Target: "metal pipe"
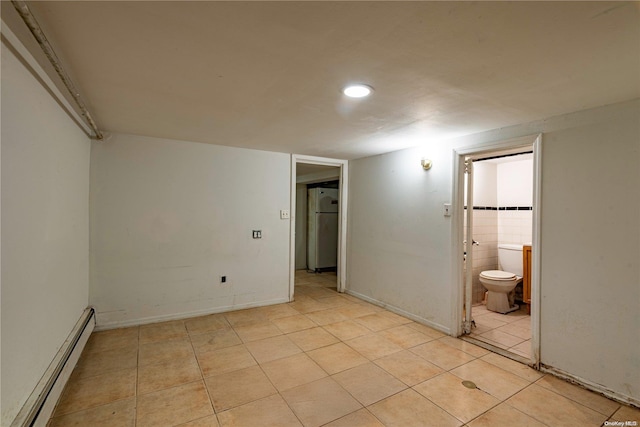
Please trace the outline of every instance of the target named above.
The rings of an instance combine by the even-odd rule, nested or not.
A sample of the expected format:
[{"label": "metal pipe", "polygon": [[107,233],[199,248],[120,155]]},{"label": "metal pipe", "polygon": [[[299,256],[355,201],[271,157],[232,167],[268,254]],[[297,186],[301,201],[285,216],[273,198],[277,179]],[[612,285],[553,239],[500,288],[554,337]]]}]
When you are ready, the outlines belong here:
[{"label": "metal pipe", "polygon": [[33,35],[58,75],[76,103],[85,121],[94,133],[93,139],[102,140],[104,137],[102,132],[98,129],[97,125],[92,117],[74,84],[62,66],[56,54],[34,16],[25,1],[21,0],[12,0],[13,5]]}]

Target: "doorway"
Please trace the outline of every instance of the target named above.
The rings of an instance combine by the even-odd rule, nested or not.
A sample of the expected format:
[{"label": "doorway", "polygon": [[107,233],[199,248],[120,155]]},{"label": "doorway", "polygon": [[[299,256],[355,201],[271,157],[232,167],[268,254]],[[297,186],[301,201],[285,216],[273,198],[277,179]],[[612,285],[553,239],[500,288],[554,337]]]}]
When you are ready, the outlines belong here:
[{"label": "doorway", "polygon": [[290,291],[290,301],[294,300],[297,284],[312,284],[343,293],[346,280],[346,251],[347,173],[348,161],[297,155],[292,155],[291,198]]},{"label": "doorway", "polygon": [[[452,276],[458,279],[454,286],[454,330],[461,338],[508,357],[530,365],[539,365],[539,255],[540,167],[541,135],[534,135],[455,151],[456,163],[454,182],[454,192],[457,209],[454,213],[453,269],[459,268]],[[494,276],[506,276],[494,281]],[[527,263],[524,254],[530,254]],[[506,272],[507,267],[516,273]]]}]

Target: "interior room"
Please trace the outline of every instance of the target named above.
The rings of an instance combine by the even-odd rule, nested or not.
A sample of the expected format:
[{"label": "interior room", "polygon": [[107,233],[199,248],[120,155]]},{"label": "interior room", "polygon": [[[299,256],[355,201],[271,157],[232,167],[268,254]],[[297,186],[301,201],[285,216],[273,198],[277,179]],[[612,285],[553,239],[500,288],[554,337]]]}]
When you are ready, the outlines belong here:
[{"label": "interior room", "polygon": [[[1,1],[0,280],[0,426],[409,426],[618,425],[640,422],[640,191],[640,2],[172,2],[81,2]],[[328,198],[330,210],[311,211],[338,225],[335,255],[310,258],[310,192],[314,187],[339,191]],[[465,169],[474,169],[473,207],[465,210]],[[465,237],[465,211],[470,214],[472,236]],[[499,153],[498,159],[480,159],[486,153]]]}]

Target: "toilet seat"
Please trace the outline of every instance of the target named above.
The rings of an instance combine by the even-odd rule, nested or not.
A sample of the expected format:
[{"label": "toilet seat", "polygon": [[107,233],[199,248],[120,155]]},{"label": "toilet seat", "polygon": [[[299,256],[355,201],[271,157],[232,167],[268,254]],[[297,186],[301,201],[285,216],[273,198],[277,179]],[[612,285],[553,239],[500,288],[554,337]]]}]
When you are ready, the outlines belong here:
[{"label": "toilet seat", "polygon": [[480,273],[480,277],[490,280],[499,281],[510,281],[515,280],[517,276],[512,273],[499,270],[488,270]]}]

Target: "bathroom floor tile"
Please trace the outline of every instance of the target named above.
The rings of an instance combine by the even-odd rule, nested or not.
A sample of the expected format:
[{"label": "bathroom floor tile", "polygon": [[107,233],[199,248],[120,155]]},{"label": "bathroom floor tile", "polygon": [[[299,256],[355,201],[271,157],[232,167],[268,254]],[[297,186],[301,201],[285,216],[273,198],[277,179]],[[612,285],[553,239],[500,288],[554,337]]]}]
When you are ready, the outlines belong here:
[{"label": "bathroom floor tile", "polygon": [[469,423],[468,424],[469,427],[511,427],[515,426],[522,427],[545,427],[546,425],[523,413],[505,403],[502,403],[483,414]]},{"label": "bathroom floor tile", "polygon": [[175,425],[198,419],[213,414],[213,410],[206,390],[202,380],[138,396],[137,403],[137,414],[136,427],[155,427],[161,425]]},{"label": "bathroom floor tile", "polygon": [[282,396],[305,427],[311,427],[320,426],[344,416],[363,407],[345,390],[335,381],[328,377],[282,392]]},{"label": "bathroom floor tile", "polygon": [[152,342],[182,338],[187,336],[187,331],[183,320],[173,321],[140,326],[140,344],[150,343]]},{"label": "bathroom floor tile", "polygon": [[183,357],[159,364],[140,366],[138,371],[137,392],[143,394],[162,389],[173,387],[181,384],[193,382],[201,379],[201,373],[194,355]]},{"label": "bathroom floor tile", "polygon": [[238,346],[230,347],[198,354],[197,358],[204,377],[230,372],[252,366],[257,364],[253,357],[243,344]]},{"label": "bathroom floor tile", "polygon": [[617,403],[597,394],[553,376],[549,375],[545,375],[534,384],[557,393],[569,399],[579,403],[587,407],[603,414],[609,416],[617,410],[620,405]]},{"label": "bathroom floor tile", "polygon": [[372,405],[368,408],[386,427],[404,427],[408,426],[417,427],[458,427],[462,425],[461,422],[425,398],[412,389],[407,389]]},{"label": "bathroom floor tile", "polygon": [[375,360],[374,363],[376,364],[395,377],[406,384],[412,386],[440,374],[443,370],[411,352],[405,350]]},{"label": "bathroom floor tile", "polygon": [[527,340],[508,349],[509,351],[529,359],[531,358],[531,340]]},{"label": "bathroom floor tile", "polygon": [[504,326],[498,328],[495,330],[502,332],[515,336],[522,339],[527,340],[531,339],[531,329],[529,328],[520,327],[518,324],[511,323]]},{"label": "bathroom floor tile", "polygon": [[315,323],[305,315],[298,314],[296,315],[290,316],[273,319],[272,321],[282,332],[286,334],[312,328],[318,325]]},{"label": "bathroom floor tile", "polygon": [[205,382],[215,410],[218,413],[228,409],[248,403],[277,393],[277,391],[259,366],[251,367],[207,378]]},{"label": "bathroom floor tile", "polygon": [[334,379],[363,405],[367,406],[401,391],[407,387],[406,385],[381,368],[372,363],[368,363],[333,375]]},{"label": "bathroom floor tile", "polygon": [[480,335],[481,338],[485,338],[491,341],[496,342],[508,348],[513,347],[523,342],[523,339],[494,329],[490,331],[484,333]]},{"label": "bathroom floor tile", "polygon": [[474,382],[479,389],[486,392],[499,399],[504,400],[528,386],[531,382],[511,373],[486,362],[478,359],[463,365],[450,371],[450,373],[458,377],[462,380],[466,380]]},{"label": "bathroom floor tile", "polygon": [[246,344],[247,349],[248,349],[259,364],[296,354],[301,352],[300,348],[284,335],[274,337],[256,341],[250,342]]},{"label": "bathroom floor tile", "polygon": [[320,327],[315,327],[317,328],[308,329],[290,334],[287,335],[294,343],[304,351],[308,351],[336,343],[339,341],[338,339]]},{"label": "bathroom floor tile", "polygon": [[307,383],[312,382],[327,376],[327,373],[305,354],[299,354],[265,363],[261,365],[263,370],[277,389],[281,392]]},{"label": "bathroom floor tile", "polygon": [[413,387],[413,389],[461,421],[466,423],[500,403],[499,400],[487,393],[478,389],[470,389],[464,386],[461,379],[447,372],[428,380]]},{"label": "bathroom floor tile", "polygon": [[46,427],[70,427],[74,426],[81,427],[87,426],[96,427],[109,427],[113,426],[134,427],[135,423],[135,398],[130,398],[80,411],[52,418]]},{"label": "bathroom floor tile", "polygon": [[215,331],[191,336],[191,342],[196,354],[203,353],[209,351],[217,350],[242,344],[242,342],[233,329],[229,328],[221,329]]},{"label": "bathroom floor tile", "polygon": [[409,350],[430,362],[445,370],[449,370],[475,359],[475,357],[469,354],[435,340],[412,348]]},{"label": "bathroom floor tile", "polygon": [[142,366],[162,363],[171,361],[176,359],[189,357],[194,354],[192,344],[187,336],[181,338],[140,344],[138,365]]},{"label": "bathroom floor tile", "polygon": [[370,334],[346,341],[347,346],[348,345],[361,354],[371,360],[373,360],[403,350],[403,348],[382,336],[378,334]]},{"label": "bathroom floor tile", "polygon": [[554,392],[534,384],[532,384],[506,401],[509,405],[545,424],[552,425],[569,425],[592,426],[601,426],[608,417],[571,400]]},{"label": "bathroom floor tile", "polygon": [[483,348],[468,342],[455,338],[449,336],[445,336],[437,341],[441,343],[447,345],[451,347],[465,352],[475,357],[481,357],[491,352]]},{"label": "bathroom floor tile", "polygon": [[58,403],[54,413],[55,416],[61,415],[99,406],[119,400],[125,399],[135,396],[136,372],[136,368],[111,372],[86,378],[73,378],[69,380]]},{"label": "bathroom floor tile", "polygon": [[330,375],[343,371],[368,362],[368,360],[357,352],[342,342],[337,343],[308,352],[307,355],[311,358]]},{"label": "bathroom floor tile", "polygon": [[213,315],[204,316],[186,320],[185,325],[188,333],[192,335],[224,329],[230,327],[230,325],[223,314],[211,314]]},{"label": "bathroom floor tile", "polygon": [[273,395],[217,414],[221,427],[260,426],[297,427],[303,426],[280,395]]},{"label": "bathroom floor tile", "polygon": [[370,411],[364,408],[343,417],[325,425],[325,427],[385,427]]},{"label": "bathroom floor tile", "polygon": [[351,320],[325,325],[323,328],[327,331],[341,340],[344,341],[365,335],[370,334],[372,331],[365,327]]},{"label": "bathroom floor tile", "polygon": [[544,375],[541,373],[523,364],[495,353],[490,353],[480,358],[480,359],[495,366],[518,376],[530,382],[536,381]]}]

